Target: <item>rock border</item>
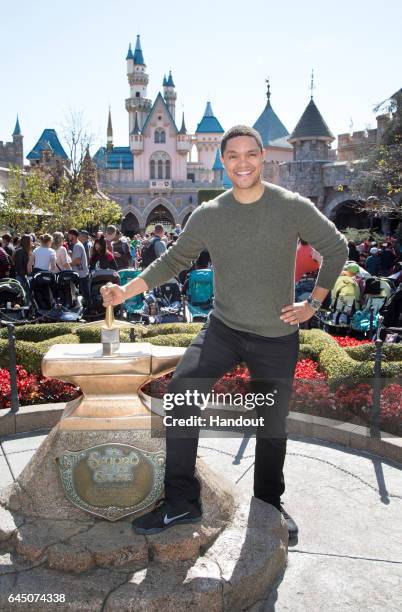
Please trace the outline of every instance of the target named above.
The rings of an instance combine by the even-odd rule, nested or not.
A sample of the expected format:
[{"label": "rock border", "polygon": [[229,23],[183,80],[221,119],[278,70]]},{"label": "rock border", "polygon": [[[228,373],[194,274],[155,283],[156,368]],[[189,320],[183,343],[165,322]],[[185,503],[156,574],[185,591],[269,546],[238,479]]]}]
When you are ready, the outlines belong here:
[{"label": "rock border", "polygon": [[[370,436],[370,428],[355,424],[291,411],[287,422],[289,434],[316,438],[343,445],[347,447],[372,453],[402,464],[402,438],[386,432],[381,431],[379,439]],[[18,413],[14,414],[8,412],[0,417],[0,436],[4,436],[39,430],[52,429],[58,422],[67,403],[56,403],[21,407]]]}]

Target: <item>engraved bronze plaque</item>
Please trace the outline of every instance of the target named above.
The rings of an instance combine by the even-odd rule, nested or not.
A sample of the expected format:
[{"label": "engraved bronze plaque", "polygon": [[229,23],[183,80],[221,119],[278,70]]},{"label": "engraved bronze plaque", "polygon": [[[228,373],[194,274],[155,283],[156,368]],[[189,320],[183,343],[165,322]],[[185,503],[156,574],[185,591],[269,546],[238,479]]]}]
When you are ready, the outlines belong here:
[{"label": "engraved bronze plaque", "polygon": [[115,443],[106,443],[78,451],[65,451],[58,459],[61,482],[67,497],[73,504],[86,511],[111,521],[115,521],[146,508],[156,502],[163,492],[164,480],[165,452],[161,451],[153,452],[142,450],[130,445]]}]

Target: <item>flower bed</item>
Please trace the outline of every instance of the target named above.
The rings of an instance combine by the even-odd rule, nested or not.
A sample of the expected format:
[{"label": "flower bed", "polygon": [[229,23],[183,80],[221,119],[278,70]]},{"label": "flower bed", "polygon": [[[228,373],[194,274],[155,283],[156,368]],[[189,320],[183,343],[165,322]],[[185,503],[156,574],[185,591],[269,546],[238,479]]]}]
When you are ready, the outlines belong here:
[{"label": "flower bed", "polygon": [[[20,405],[27,405],[69,401],[80,395],[80,391],[77,387],[59,380],[27,373],[25,369],[17,365],[17,383]],[[0,369],[0,408],[9,408],[11,397],[10,374],[8,369]]]},{"label": "flower bed", "polygon": [[[290,405],[290,410],[367,425],[372,405],[371,380],[373,376],[373,356],[375,348],[373,342],[346,337],[331,336],[321,330],[300,330],[300,352],[295,374],[294,391]],[[35,324],[16,328],[17,359],[20,364],[18,382],[21,405],[72,400],[79,395],[80,389],[62,382],[40,376],[41,359],[53,343],[100,342],[100,329],[82,327],[76,324]],[[382,364],[381,425],[383,430],[402,436],[402,387],[400,383],[402,371],[402,345],[383,344],[384,360]],[[137,337],[153,344],[176,346],[188,346],[203,324],[163,324],[147,327],[135,326]],[[213,388],[215,392],[250,393],[248,382],[249,373],[244,364],[237,367],[219,380]],[[0,329],[0,369],[0,393],[0,408],[8,408],[10,404],[10,387],[8,369],[8,343],[5,329]],[[161,397],[172,375],[168,375],[142,388],[148,394]],[[122,341],[130,341],[127,331],[122,329]]]}]

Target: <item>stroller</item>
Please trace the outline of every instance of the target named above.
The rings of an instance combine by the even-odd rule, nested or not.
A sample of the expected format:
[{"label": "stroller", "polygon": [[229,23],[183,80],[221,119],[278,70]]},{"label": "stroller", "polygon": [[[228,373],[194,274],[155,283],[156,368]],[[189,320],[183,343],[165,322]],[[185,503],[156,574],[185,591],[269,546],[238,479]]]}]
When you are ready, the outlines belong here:
[{"label": "stroller", "polygon": [[378,315],[385,302],[392,292],[390,285],[385,278],[370,277],[366,280],[364,292],[362,300],[362,309],[355,312],[351,321],[351,329],[356,332],[372,338],[374,333],[378,326]]},{"label": "stroller", "polygon": [[[109,282],[115,284],[120,285],[120,278],[117,271],[109,269],[97,269],[90,275],[89,304],[86,314],[86,318],[93,320],[104,318],[105,310],[102,298],[100,291],[101,287]],[[115,316],[119,316],[122,307],[118,306],[114,308]]]},{"label": "stroller", "polygon": [[185,310],[186,320],[190,322],[201,322],[206,320],[213,307],[213,271],[210,269],[201,269],[197,270],[192,270],[189,274],[187,292],[186,290],[187,301]]},{"label": "stroller", "polygon": [[[144,295],[142,292],[141,294],[131,297],[122,304],[122,314],[126,316],[127,320],[132,321],[142,321],[142,318],[145,313],[145,304]],[[134,279],[140,274],[140,270],[128,269],[123,269],[118,271],[121,286],[125,284]]]},{"label": "stroller", "polygon": [[393,294],[391,294],[384,304],[380,311],[383,319],[379,333],[380,339],[387,342],[402,342],[402,286],[401,284]]},{"label": "stroller", "polygon": [[81,319],[83,313],[82,298],[79,294],[78,288],[79,284],[79,278],[77,273],[72,271],[63,271],[57,274],[51,272],[43,271],[35,274],[31,284],[36,313],[36,315],[47,321],[75,322]]},{"label": "stroller", "polygon": [[18,280],[11,278],[7,278],[0,280],[0,318],[10,321],[22,321],[31,317],[32,313],[32,306],[29,298],[29,294]]},{"label": "stroller", "polygon": [[182,305],[182,299],[179,282],[171,282],[162,285],[153,289],[145,298],[145,316],[147,316],[149,323],[164,323],[181,322],[185,321],[184,313]]}]

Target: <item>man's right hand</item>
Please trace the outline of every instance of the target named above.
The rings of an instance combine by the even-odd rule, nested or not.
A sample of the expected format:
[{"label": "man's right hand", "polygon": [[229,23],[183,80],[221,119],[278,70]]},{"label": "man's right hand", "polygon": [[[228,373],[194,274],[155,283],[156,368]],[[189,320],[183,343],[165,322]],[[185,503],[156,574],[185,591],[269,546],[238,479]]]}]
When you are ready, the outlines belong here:
[{"label": "man's right hand", "polygon": [[102,297],[104,306],[116,306],[124,302],[127,298],[126,293],[124,287],[111,283],[107,283],[106,285],[102,286],[100,290]]}]

